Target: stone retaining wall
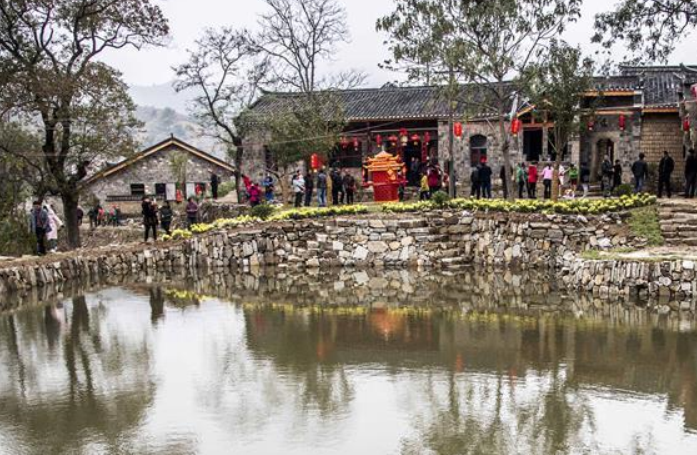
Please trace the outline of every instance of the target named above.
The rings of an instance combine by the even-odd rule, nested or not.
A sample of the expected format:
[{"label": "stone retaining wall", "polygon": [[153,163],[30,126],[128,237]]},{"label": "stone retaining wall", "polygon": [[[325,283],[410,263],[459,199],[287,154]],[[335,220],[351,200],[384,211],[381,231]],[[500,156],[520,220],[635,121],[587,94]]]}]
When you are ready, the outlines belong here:
[{"label": "stone retaining wall", "polygon": [[[560,278],[565,286],[582,288],[599,293],[629,293],[634,287],[651,294],[672,293],[688,296],[696,295],[689,273],[684,273],[684,264],[663,264],[658,275],[655,266],[588,262],[579,259],[579,253],[588,249],[637,246],[643,241],[629,235],[621,215],[593,217],[531,214],[501,214],[446,212],[424,214],[390,215],[387,220],[385,215],[261,224],[257,226],[210,233],[187,241],[113,250],[88,251],[78,255],[57,255],[54,262],[0,265],[0,292],[25,289],[77,278],[97,278],[103,276],[204,269],[216,271],[232,269],[247,271],[268,266],[294,270],[334,267],[377,268],[433,268],[459,270],[471,264],[561,269]],[[670,276],[670,284],[663,270]],[[625,279],[616,279],[622,273]]]}]

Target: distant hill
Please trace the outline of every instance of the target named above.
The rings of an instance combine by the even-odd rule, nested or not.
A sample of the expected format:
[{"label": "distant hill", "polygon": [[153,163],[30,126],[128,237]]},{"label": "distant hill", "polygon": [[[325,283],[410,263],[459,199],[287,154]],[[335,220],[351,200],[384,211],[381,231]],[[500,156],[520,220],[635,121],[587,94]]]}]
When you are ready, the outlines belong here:
[{"label": "distant hill", "polygon": [[131,95],[138,107],[136,113],[137,118],[145,124],[145,130],[139,138],[141,143],[145,147],[155,144],[169,137],[173,134],[179,138],[199,148],[220,158],[225,159],[225,149],[219,142],[205,135],[199,125],[187,114],[187,105],[189,98],[186,93],[176,93],[170,83],[150,86],[131,86],[130,91]]}]

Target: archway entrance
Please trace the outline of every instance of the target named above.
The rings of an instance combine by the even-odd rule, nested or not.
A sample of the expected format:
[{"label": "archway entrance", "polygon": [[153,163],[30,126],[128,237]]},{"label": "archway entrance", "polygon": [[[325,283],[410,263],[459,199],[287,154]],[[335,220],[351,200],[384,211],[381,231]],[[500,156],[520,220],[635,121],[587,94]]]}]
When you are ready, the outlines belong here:
[{"label": "archway entrance", "polygon": [[480,164],[482,158],[487,157],[487,138],[482,135],[475,135],[470,138],[470,163],[473,168]]}]

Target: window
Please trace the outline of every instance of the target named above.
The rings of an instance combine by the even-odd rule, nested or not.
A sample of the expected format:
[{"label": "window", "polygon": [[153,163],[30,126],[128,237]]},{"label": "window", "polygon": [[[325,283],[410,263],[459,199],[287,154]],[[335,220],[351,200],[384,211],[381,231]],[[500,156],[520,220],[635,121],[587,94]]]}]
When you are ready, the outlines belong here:
[{"label": "window", "polygon": [[161,197],[165,197],[166,195],[166,184],[162,183],[156,183],[155,186],[155,192],[156,196]]},{"label": "window", "polygon": [[145,185],[143,184],[131,184],[130,187],[131,195],[134,196],[145,196]]},{"label": "window", "polygon": [[470,138],[470,150],[471,164],[473,167],[478,165],[481,161],[481,159],[487,157],[487,138],[482,135],[475,135]]},{"label": "window", "polygon": [[331,163],[343,168],[362,168],[362,151],[359,143],[358,149],[352,144],[345,146],[347,147],[337,146],[332,155]]}]

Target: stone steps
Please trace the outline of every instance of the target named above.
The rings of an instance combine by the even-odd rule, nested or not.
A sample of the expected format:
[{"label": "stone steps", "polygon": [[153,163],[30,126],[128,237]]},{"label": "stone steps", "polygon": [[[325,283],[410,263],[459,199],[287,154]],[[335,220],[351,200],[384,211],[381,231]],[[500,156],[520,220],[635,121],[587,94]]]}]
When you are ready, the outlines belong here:
[{"label": "stone steps", "polygon": [[663,234],[667,244],[673,246],[697,246],[697,202],[681,199],[674,199],[668,200],[664,199],[659,201],[659,223]]}]

